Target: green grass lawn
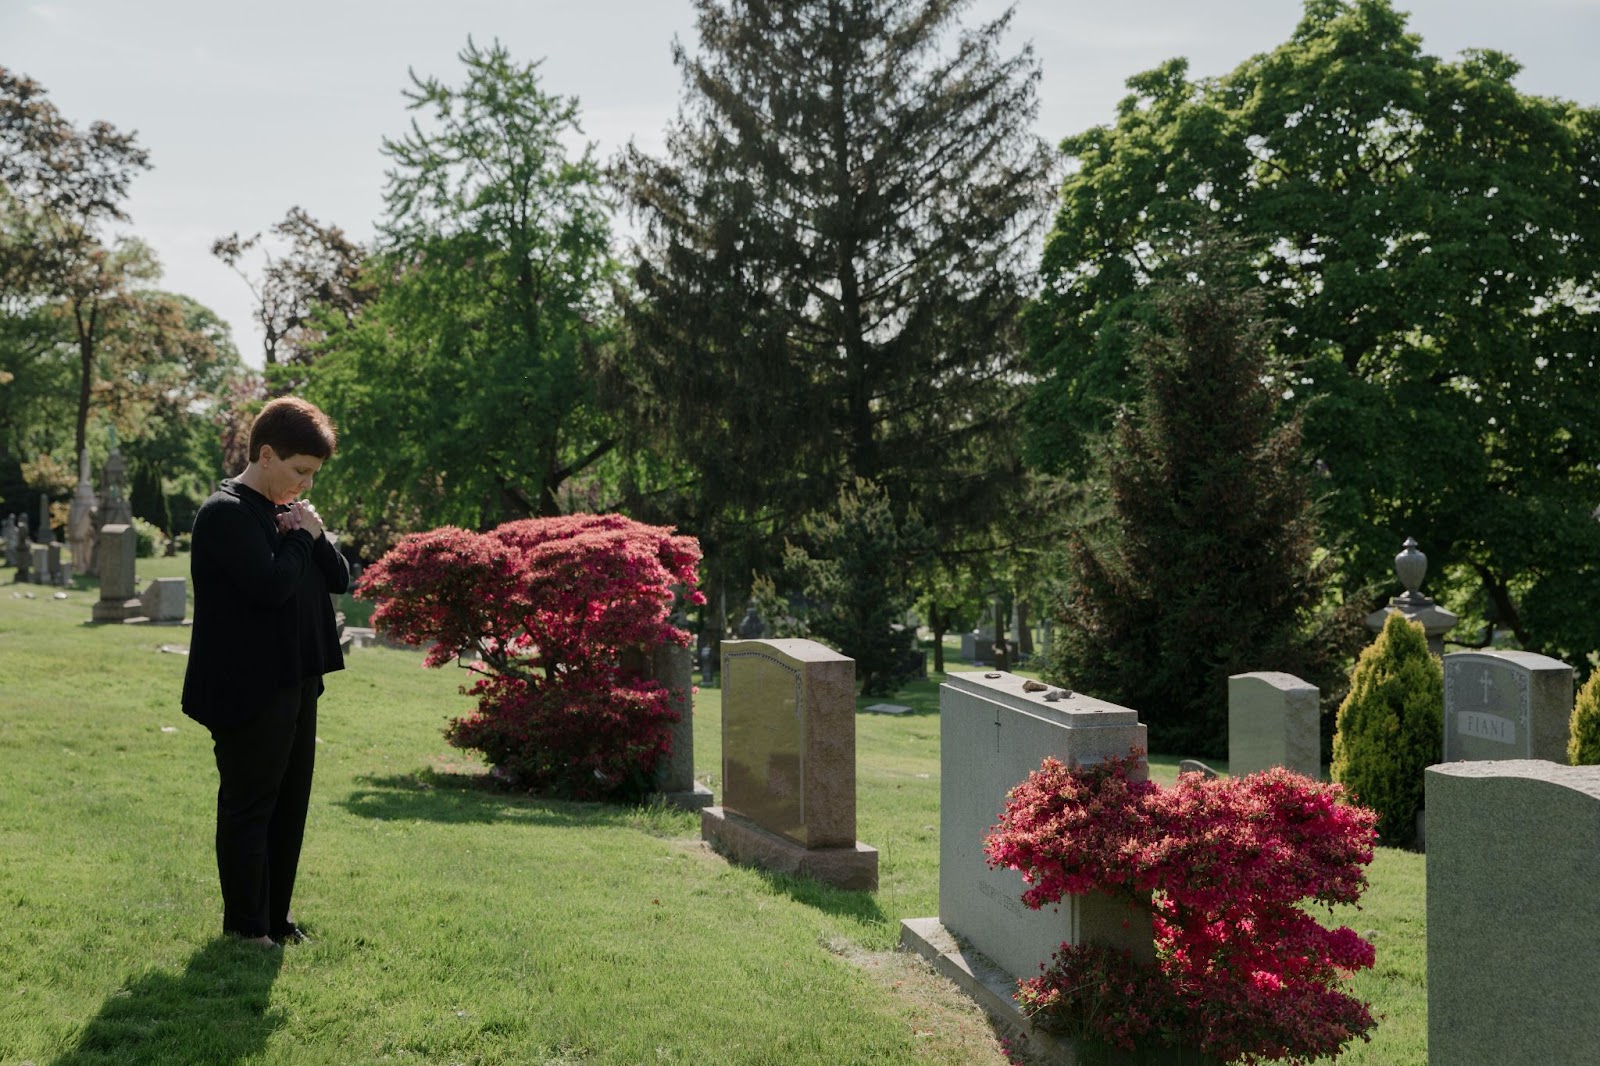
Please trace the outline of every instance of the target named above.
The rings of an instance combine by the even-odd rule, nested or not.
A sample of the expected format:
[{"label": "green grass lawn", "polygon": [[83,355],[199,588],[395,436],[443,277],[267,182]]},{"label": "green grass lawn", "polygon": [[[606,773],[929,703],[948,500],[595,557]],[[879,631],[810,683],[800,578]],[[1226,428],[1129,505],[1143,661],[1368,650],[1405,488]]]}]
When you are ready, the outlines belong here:
[{"label": "green grass lawn", "polygon": [[[915,959],[895,952],[900,919],[937,914],[939,743],[936,682],[917,683],[896,697],[912,714],[858,717],[858,837],[880,850],[880,892],[860,894],[730,866],[700,845],[697,817],[680,812],[552,802],[477,788],[482,767],[440,738],[445,720],[468,709],[458,670],[421,670],[420,654],[377,647],[355,651],[322,700],[317,775],[295,908],[316,942],[268,954],[223,940],[211,842],[215,780],[208,735],[176,709],[185,658],[158,649],[188,643],[186,628],[85,625],[96,591],[86,586],[57,601],[44,587],[0,585],[0,1066],[60,1064],[405,1063],[1004,1063],[998,1040],[981,1013]],[[1355,985],[1386,1016],[1374,1039],[1340,1061],[1388,1066],[1425,1061],[1422,857],[1381,850],[1365,910],[1340,919],[1376,935],[1378,967]],[[705,687],[695,700],[697,775],[720,795],[719,692]],[[187,573],[181,559],[139,561],[139,579]],[[1153,775],[1170,781],[1177,760],[1154,757]]]}]

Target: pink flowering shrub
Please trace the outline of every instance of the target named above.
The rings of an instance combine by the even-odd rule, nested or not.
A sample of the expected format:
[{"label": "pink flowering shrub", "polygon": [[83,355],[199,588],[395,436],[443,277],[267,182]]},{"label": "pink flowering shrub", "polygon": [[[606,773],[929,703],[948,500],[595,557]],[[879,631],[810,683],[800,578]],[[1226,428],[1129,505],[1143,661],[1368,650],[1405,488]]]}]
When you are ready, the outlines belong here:
[{"label": "pink flowering shrub", "polygon": [[[655,767],[670,750],[670,727],[677,719],[662,687],[625,667],[626,653],[668,643],[687,645],[690,636],[667,620],[678,588],[693,589],[700,552],[696,540],[616,515],[577,515],[510,522],[481,535],[451,526],[408,536],[364,572],[357,593],[376,602],[373,624],[409,643],[431,645],[424,664],[434,668],[468,656],[481,676],[465,692],[478,700],[475,713],[451,721],[445,736],[454,746],[481,751],[489,763],[524,788],[575,798],[633,799],[649,790]],[[704,603],[702,593],[688,592],[688,603]]]},{"label": "pink flowering shrub", "polygon": [[1043,975],[1020,982],[1018,1000],[1068,1030],[1129,1050],[1142,1041],[1194,1048],[1223,1062],[1281,1060],[1300,1063],[1339,1052],[1354,1037],[1365,1039],[1375,1023],[1366,1004],[1341,991],[1344,974],[1374,965],[1373,947],[1347,927],[1326,929],[1301,904],[1356,903],[1366,886],[1364,867],[1372,861],[1376,814],[1343,801],[1343,790],[1279,768],[1233,779],[1209,780],[1187,773],[1170,789],[1137,777],[1140,752],[1074,771],[1051,759],[1010,792],[1000,821],[985,841],[990,865],[1020,870],[1028,886],[1021,899],[1033,909],[1094,890],[1153,911],[1157,961],[1152,968],[1104,945],[1063,945]]}]

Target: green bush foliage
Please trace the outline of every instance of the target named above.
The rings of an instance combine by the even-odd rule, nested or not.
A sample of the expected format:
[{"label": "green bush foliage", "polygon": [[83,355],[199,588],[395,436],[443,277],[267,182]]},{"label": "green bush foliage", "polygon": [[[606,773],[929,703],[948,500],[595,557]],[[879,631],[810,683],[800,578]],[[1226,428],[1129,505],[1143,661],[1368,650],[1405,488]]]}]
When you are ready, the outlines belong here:
[{"label": "green bush foliage", "polygon": [[1442,758],[1443,664],[1430,652],[1423,627],[1392,612],[1377,640],[1362,652],[1352,672],[1349,692],[1338,711],[1331,769],[1332,780],[1344,785],[1360,803],[1375,810],[1379,816],[1378,829],[1382,842],[1394,846],[1409,846],[1414,842],[1416,813],[1423,805],[1425,768]]},{"label": "green bush foliage", "polygon": [[1134,333],[1133,362],[1143,394],[1108,435],[1101,457],[1107,512],[1068,531],[1064,593],[1056,614],[1060,627],[1047,679],[1138,709],[1154,750],[1217,758],[1227,754],[1227,678],[1269,664],[1334,693],[1361,638],[1353,598],[1336,610],[1326,591],[1335,578],[1333,556],[1318,551],[1318,520],[1298,418],[1279,419],[1277,394],[1268,386],[1270,339],[1281,327],[1261,317],[1262,295],[1236,243],[1219,230],[1188,246],[1177,267],[1152,285],[1148,322]]},{"label": "green bush foliage", "polygon": [[913,600],[911,581],[914,565],[932,547],[928,531],[914,511],[898,517],[886,492],[877,483],[859,478],[840,490],[834,511],[811,514],[800,525],[805,544],[786,543],[785,570],[813,605],[805,619],[812,635],[856,660],[856,677],[864,695],[892,695],[915,635],[910,630],[896,627]]},{"label": "green bush foliage", "polygon": [[1570,720],[1568,753],[1569,763],[1575,766],[1600,764],[1600,668],[1592,671],[1587,681],[1578,692]]},{"label": "green bush foliage", "polygon": [[164,553],[167,539],[164,533],[156,524],[134,515],[132,522],[137,537],[136,558],[153,558]]}]

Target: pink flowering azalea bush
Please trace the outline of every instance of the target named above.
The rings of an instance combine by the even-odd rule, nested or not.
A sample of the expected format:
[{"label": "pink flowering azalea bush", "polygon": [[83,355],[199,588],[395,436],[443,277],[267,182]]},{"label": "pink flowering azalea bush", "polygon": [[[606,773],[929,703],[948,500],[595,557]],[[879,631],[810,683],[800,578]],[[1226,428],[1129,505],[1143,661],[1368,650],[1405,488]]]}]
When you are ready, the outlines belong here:
[{"label": "pink flowering azalea bush", "polygon": [[1341,990],[1345,974],[1374,965],[1373,946],[1347,927],[1327,929],[1302,904],[1356,903],[1366,886],[1365,868],[1373,860],[1376,814],[1344,800],[1343,789],[1279,768],[1232,779],[1205,780],[1200,774],[1183,774],[1171,789],[1143,779],[1139,752],[1075,770],[1051,758],[1008,794],[1005,810],[985,842],[990,866],[1018,869],[1029,886],[1021,898],[1031,909],[1057,903],[1065,896],[1100,892],[1153,911],[1157,961],[1153,967],[1136,963],[1128,953],[1095,944],[1063,945],[1043,975],[1020,982],[1018,1001],[1068,1031],[1124,1049],[1151,1043],[1194,1048],[1220,1061],[1303,1063],[1340,1052],[1352,1038],[1368,1039],[1375,1022],[1367,1005]]},{"label": "pink flowering azalea bush", "polygon": [[[633,799],[648,792],[657,763],[669,753],[671,725],[678,720],[663,687],[628,667],[629,653],[668,643],[687,645],[690,635],[669,622],[676,589],[693,589],[700,552],[696,539],[615,515],[583,514],[510,522],[481,535],[451,526],[408,536],[364,572],[357,592],[376,602],[373,623],[400,640],[431,645],[424,664],[435,668],[466,657],[479,676],[465,692],[478,700],[475,713],[451,721],[445,735],[452,745],[482,752],[489,764],[524,788],[574,798]],[[704,603],[703,594],[691,590],[687,602]]]}]

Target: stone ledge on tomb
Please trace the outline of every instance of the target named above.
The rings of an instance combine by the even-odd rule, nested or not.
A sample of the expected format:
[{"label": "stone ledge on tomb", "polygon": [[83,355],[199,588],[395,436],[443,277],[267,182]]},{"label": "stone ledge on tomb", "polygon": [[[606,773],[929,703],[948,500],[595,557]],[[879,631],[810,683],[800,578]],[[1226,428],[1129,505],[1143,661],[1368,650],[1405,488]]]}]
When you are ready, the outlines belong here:
[{"label": "stone ledge on tomb", "polygon": [[93,622],[107,622],[124,623],[135,619],[144,620],[142,602],[138,597],[126,599],[103,599],[96,602],[92,607],[91,618]]},{"label": "stone ledge on tomb", "polygon": [[928,961],[940,975],[951,981],[986,1012],[1006,1035],[1021,1033],[1027,1038],[1029,1059],[1055,1066],[1077,1066],[1078,1058],[1073,1040],[1037,1029],[1022,1012],[1013,998],[1018,979],[968,945],[964,945],[935,917],[901,920],[900,944],[902,950],[916,953]]},{"label": "stone ledge on tomb", "polygon": [[714,803],[714,796],[711,790],[696,780],[690,790],[659,791],[653,794],[654,799],[668,806],[690,811],[703,810]]},{"label": "stone ledge on tomb", "polygon": [[702,838],[718,852],[736,863],[756,866],[769,871],[802,876],[848,890],[876,891],[878,884],[878,851],[858,841],[851,847],[809,848],[765,829],[738,814],[717,806],[708,806],[701,811]]}]

